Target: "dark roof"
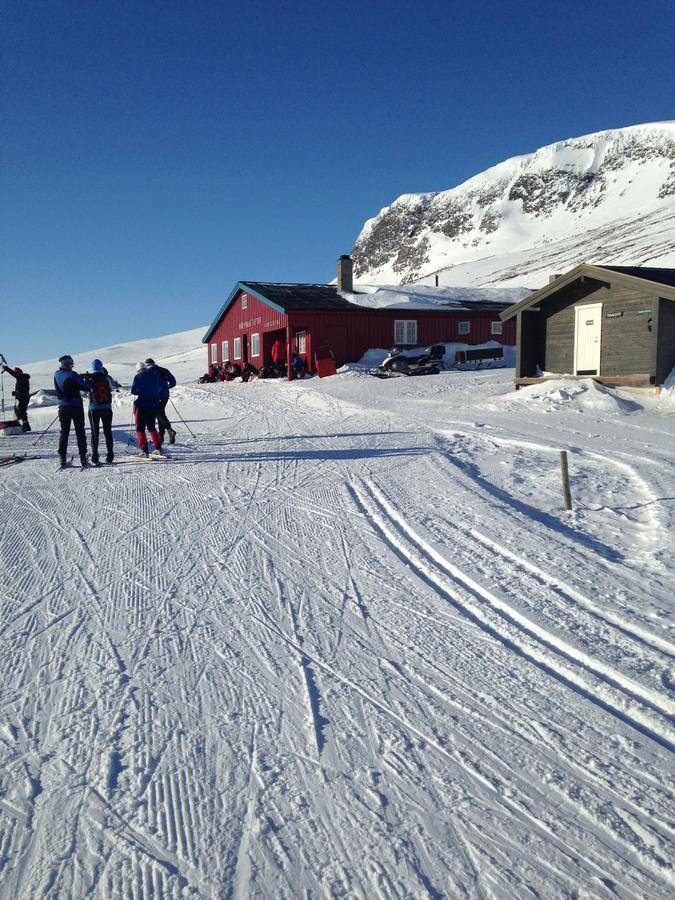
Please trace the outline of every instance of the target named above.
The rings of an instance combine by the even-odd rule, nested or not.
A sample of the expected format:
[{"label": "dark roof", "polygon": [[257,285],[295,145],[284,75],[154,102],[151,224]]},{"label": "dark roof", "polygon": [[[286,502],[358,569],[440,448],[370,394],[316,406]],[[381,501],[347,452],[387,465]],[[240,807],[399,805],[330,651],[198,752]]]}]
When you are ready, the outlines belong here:
[{"label": "dark roof", "polygon": [[349,302],[339,294],[336,286],[323,284],[265,283],[249,281],[241,281],[242,286],[250,289],[251,293],[261,295],[285,311],[291,310],[344,309],[355,310],[354,304]]},{"label": "dark roof", "polygon": [[603,266],[587,264],[579,264],[568,272],[556,278],[552,282],[533,292],[527,297],[510,307],[500,314],[500,318],[504,321],[513,317],[519,313],[544,301],[578,279],[589,278],[603,282],[618,283],[633,287],[642,282],[645,290],[657,292],[659,296],[675,300],[675,269],[642,267]]},{"label": "dark roof", "polygon": [[290,311],[304,311],[341,310],[353,313],[366,311],[380,315],[385,315],[402,310],[419,313],[456,313],[461,311],[480,312],[501,312],[507,304],[496,301],[462,301],[458,303],[448,298],[447,304],[422,309],[404,304],[400,306],[373,307],[366,304],[362,306],[358,304],[359,291],[350,292],[355,299],[352,303],[339,293],[336,285],[295,283],[268,283],[242,280],[237,283],[202,338],[202,342],[207,342],[240,290],[248,292],[266,304],[283,313]]},{"label": "dark roof", "polygon": [[641,267],[603,266],[596,267],[646,280],[671,286],[675,286],[675,269],[663,268]]},{"label": "dark roof", "polygon": [[[472,301],[468,300],[454,301],[449,298],[446,304],[422,309],[410,306],[402,302],[400,306],[374,307],[367,304],[359,305],[359,291],[353,291],[354,301],[350,302],[340,295],[335,285],[292,283],[267,283],[242,281],[241,284],[247,286],[252,293],[260,294],[286,311],[293,310],[347,309],[353,311],[364,309],[373,312],[400,310],[414,310],[418,312],[435,312],[467,310],[481,312],[500,311],[510,304],[497,301]],[[373,296],[367,293],[363,297]]]}]

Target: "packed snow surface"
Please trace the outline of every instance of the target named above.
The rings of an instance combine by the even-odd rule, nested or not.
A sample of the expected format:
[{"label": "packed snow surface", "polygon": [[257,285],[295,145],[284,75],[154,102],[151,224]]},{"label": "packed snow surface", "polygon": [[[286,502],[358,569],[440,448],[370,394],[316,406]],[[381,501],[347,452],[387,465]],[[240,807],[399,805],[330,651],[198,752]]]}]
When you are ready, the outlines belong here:
[{"label": "packed snow surface", "polygon": [[[675,683],[673,528],[675,505],[675,384],[659,397],[562,379],[515,393],[512,369],[447,370],[436,376],[377,380],[355,365],[328,379],[197,385],[207,357],[192,335],[163,339],[163,357],[151,342],[96,351],[114,376],[128,384],[131,361],[150,355],[181,371],[169,411],[179,434],[168,461],[136,461],[128,450],[131,397],[126,389],[114,396],[116,466],[57,472],[55,428],[33,445],[54,414],[53,407],[31,406],[32,434],[0,439],[0,453],[25,451],[38,457],[0,468],[0,897],[672,897],[675,889],[673,774]],[[559,452],[568,450],[574,511],[563,512]],[[31,368],[34,389],[50,387],[47,363]]]}]

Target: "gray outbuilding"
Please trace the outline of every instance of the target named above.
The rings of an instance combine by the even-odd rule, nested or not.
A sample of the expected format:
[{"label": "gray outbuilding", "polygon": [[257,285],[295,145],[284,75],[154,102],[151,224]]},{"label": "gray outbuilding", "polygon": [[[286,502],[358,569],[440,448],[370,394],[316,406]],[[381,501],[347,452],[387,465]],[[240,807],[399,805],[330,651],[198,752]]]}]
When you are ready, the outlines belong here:
[{"label": "gray outbuilding", "polygon": [[608,385],[661,386],[675,366],[675,269],[580,264],[565,274],[554,276],[549,283],[500,313],[502,320],[517,319],[516,387],[563,375],[571,377],[591,377]]}]

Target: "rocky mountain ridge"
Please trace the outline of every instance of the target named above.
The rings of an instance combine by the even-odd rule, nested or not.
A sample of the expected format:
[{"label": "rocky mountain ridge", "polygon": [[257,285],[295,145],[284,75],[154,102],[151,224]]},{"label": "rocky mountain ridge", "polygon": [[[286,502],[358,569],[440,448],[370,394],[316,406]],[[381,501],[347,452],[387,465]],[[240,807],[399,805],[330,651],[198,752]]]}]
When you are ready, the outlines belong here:
[{"label": "rocky mountain ridge", "polygon": [[470,285],[527,284],[535,288],[546,281],[548,276],[582,262],[632,265],[675,266],[675,122],[666,122],[601,132],[558,142],[526,155],[507,160],[447,191],[403,195],[365,224],[352,251],[356,281],[372,284],[412,283]]}]

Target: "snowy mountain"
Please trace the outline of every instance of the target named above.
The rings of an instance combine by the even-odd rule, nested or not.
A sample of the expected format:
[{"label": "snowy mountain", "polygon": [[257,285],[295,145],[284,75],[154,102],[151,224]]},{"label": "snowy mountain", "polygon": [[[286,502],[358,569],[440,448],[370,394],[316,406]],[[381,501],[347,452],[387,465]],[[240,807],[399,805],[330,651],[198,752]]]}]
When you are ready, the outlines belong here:
[{"label": "snowy mountain", "polygon": [[542,286],[551,274],[562,272],[581,262],[660,266],[675,266],[675,120],[606,131],[558,142],[527,155],[509,159],[447,191],[402,195],[365,224],[352,251],[355,279],[369,284],[420,283],[466,285],[526,284],[531,287]]}]

